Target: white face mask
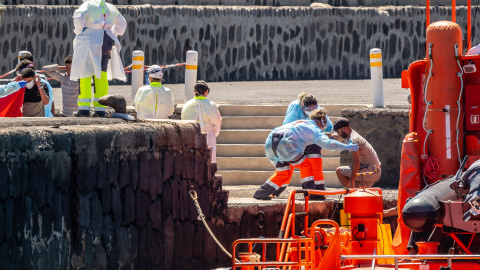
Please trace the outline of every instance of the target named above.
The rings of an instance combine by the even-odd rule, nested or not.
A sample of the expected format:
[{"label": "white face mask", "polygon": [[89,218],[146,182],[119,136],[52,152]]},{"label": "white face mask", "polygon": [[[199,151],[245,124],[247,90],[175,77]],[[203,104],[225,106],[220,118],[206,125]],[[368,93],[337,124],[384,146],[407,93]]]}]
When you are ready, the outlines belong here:
[{"label": "white face mask", "polygon": [[305,111],[305,114],[308,116],[310,116],[312,112],[313,111]]},{"label": "white face mask", "polygon": [[32,81],[28,82],[26,86],[27,89],[31,89],[34,85],[35,84],[33,79]]}]

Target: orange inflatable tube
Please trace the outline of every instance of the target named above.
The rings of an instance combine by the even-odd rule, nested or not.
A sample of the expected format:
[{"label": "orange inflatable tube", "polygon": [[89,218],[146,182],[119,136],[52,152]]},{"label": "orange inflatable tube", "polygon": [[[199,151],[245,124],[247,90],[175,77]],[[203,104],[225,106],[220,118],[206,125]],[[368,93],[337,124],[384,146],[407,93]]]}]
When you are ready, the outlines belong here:
[{"label": "orange inflatable tube", "polygon": [[442,165],[434,180],[442,179],[455,174],[459,167],[459,158],[463,157],[463,116],[458,123],[459,139],[457,143],[457,118],[463,107],[459,110],[457,103],[462,89],[461,78],[456,74],[462,71],[457,62],[458,57],[462,56],[462,34],[460,26],[454,22],[446,21],[439,21],[429,25],[426,33],[427,61],[426,74],[427,78],[425,88],[427,108],[425,127],[430,132],[426,137],[427,156],[433,156],[437,158]]}]

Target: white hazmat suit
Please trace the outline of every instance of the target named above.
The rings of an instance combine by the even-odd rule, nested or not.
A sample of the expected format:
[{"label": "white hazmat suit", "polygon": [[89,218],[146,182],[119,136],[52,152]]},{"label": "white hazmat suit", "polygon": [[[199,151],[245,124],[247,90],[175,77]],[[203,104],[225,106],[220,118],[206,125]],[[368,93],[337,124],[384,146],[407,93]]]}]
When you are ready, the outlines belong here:
[{"label": "white hazmat suit", "polygon": [[207,133],[207,143],[212,149],[212,161],[216,163],[216,138],[220,133],[222,118],[218,109],[214,102],[209,100],[202,96],[198,96],[186,102],[183,108],[181,114],[181,120],[193,120],[198,122],[201,127],[201,131]]},{"label": "white hazmat suit", "polygon": [[137,112],[137,118],[148,119],[166,119],[173,114],[174,110],[174,101],[173,94],[170,89],[163,86],[158,82],[152,82],[152,84],[141,87],[136,94],[134,101],[135,108]]},{"label": "white hazmat suit", "polygon": [[74,80],[95,76],[101,79],[101,72],[102,46],[104,33],[108,35],[115,43],[112,49],[106,77],[109,79],[115,78],[126,82],[126,78],[123,67],[119,54],[121,47],[120,43],[117,37],[123,35],[126,29],[126,21],[116,8],[115,6],[102,0],[84,0],[84,3],[74,12],[74,32],[76,36],[73,43],[74,51],[70,79]]}]

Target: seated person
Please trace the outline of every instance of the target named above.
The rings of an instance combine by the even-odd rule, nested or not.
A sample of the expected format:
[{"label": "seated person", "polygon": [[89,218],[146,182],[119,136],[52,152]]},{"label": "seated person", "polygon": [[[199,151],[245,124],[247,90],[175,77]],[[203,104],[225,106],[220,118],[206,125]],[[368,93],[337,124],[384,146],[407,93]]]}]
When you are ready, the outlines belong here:
[{"label": "seated person", "polygon": [[173,95],[169,88],[164,87],[161,83],[163,75],[161,67],[157,65],[152,65],[147,71],[148,77],[151,85],[146,85],[138,89],[138,91],[135,96],[134,103],[135,109],[137,113],[137,118],[148,119],[167,119],[174,111],[174,100]]},{"label": "seated person", "polygon": [[[61,115],[69,117],[74,115],[72,114],[77,111],[78,107],[77,103],[79,94],[79,84],[78,80],[70,80],[70,76],[71,66],[73,55],[68,55],[64,61],[66,66],[60,66],[57,64],[45,66],[42,68],[47,75],[60,82],[62,91],[62,104]],[[66,71],[65,73],[61,73],[60,71]]]},{"label": "seated person", "polygon": [[30,68],[26,68],[21,71],[20,78],[17,77],[17,79],[25,80],[27,83],[24,96],[23,113],[23,117],[45,117],[45,105],[49,104],[50,99],[48,93],[49,93],[47,85],[41,81],[40,77],[36,75],[34,70]]},{"label": "seated person", "polygon": [[[45,104],[44,113],[45,111],[44,116],[47,117],[54,117],[55,113],[55,110],[53,102],[53,94],[51,85],[47,82],[47,81],[44,75],[42,79],[42,76],[38,75],[40,79],[40,82],[45,85],[48,92],[49,101],[48,104]],[[29,60],[25,59],[20,62],[20,64],[16,66],[17,74],[19,74],[26,68],[30,68],[34,70],[35,72],[35,67],[33,62]]]},{"label": "seated person", "polygon": [[[343,117],[336,120],[333,126],[333,130],[341,137],[337,139],[343,139],[349,142],[360,145],[358,152],[351,152],[353,161],[352,166],[341,166],[336,169],[336,173],[338,178],[344,187],[351,188],[363,186],[370,187],[380,179],[381,173],[380,165],[381,164],[375,151],[368,141],[367,141],[354,130],[350,127],[349,120]],[[357,176],[357,173],[367,173],[370,172],[374,173],[360,176]]]}]

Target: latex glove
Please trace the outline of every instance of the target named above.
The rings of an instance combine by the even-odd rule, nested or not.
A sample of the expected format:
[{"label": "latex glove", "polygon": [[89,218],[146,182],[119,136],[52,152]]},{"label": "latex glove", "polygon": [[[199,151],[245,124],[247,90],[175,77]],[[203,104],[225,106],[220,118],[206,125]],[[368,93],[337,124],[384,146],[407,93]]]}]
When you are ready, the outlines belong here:
[{"label": "latex glove", "polygon": [[353,144],[351,143],[346,146],[346,150],[355,152],[358,151],[359,147],[358,144]]},{"label": "latex glove", "polygon": [[21,88],[22,88],[26,87],[27,83],[26,81],[19,81],[18,83],[20,87]]}]

